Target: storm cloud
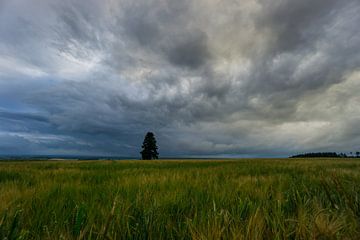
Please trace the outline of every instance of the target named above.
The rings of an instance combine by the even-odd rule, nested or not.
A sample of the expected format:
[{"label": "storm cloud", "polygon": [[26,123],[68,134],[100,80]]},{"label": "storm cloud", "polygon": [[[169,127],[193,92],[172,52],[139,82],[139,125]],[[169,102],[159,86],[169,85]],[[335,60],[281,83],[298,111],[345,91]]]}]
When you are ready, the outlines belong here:
[{"label": "storm cloud", "polygon": [[337,151],[347,152],[359,150],[360,134],[360,34],[358,27],[360,20],[360,2],[356,0],[337,1],[333,0],[300,1],[294,0],[197,1],[153,0],[94,0],[38,1],[4,0],[0,2],[0,154],[65,154],[106,155],[138,157],[143,137],[147,131],[153,131],[158,139],[160,156],[284,156],[305,151]]}]

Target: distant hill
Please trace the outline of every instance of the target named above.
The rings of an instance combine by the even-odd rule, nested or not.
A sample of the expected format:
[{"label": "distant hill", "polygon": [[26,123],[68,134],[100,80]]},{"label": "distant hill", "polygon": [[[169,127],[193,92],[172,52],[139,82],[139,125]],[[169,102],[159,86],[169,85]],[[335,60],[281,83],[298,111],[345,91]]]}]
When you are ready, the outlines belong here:
[{"label": "distant hill", "polygon": [[342,153],[339,154],[335,152],[318,152],[316,153],[307,153],[295,155],[290,157],[291,158],[344,158],[349,157],[346,154]]},{"label": "distant hill", "polygon": [[133,157],[113,156],[94,156],[88,155],[90,156],[80,155],[0,155],[0,160],[118,160],[133,159],[137,159]]}]

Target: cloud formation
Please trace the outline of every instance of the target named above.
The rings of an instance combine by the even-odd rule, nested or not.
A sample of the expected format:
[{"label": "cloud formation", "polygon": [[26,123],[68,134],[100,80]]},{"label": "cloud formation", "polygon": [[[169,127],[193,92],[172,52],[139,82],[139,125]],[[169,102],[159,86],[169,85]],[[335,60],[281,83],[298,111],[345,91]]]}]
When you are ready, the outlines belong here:
[{"label": "cloud formation", "polygon": [[160,145],[160,156],[283,156],[304,151],[360,151],[359,105],[360,77],[360,34],[358,30],[360,3],[356,0],[337,1],[333,0],[300,1],[294,0],[197,1],[153,0],[94,0],[38,1],[0,0],[0,153],[112,155],[137,157],[146,131],[154,131]]}]

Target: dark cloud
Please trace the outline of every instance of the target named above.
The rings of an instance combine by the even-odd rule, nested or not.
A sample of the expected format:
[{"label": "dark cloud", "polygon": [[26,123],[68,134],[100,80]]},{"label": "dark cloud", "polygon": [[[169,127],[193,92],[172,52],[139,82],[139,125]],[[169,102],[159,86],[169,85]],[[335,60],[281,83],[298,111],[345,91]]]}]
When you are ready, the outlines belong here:
[{"label": "dark cloud", "polygon": [[196,69],[200,67],[206,63],[210,58],[210,54],[209,50],[207,46],[207,38],[205,34],[201,32],[197,32],[188,35],[187,38],[183,40],[179,35],[180,40],[173,46],[167,51],[167,55],[170,62],[181,67],[187,67],[192,69]]},{"label": "dark cloud", "polygon": [[259,16],[258,21],[259,27],[269,28],[276,33],[276,50],[281,51],[291,51],[299,47],[310,44],[318,38],[322,36],[324,30],[323,28],[336,14],[343,6],[348,4],[350,1],[346,0],[342,2],[334,0],[324,0],[310,1],[312,0],[296,1],[286,0],[284,1],[260,1],[262,5],[263,13]]},{"label": "dark cloud", "polygon": [[161,36],[159,23],[157,18],[158,14],[148,10],[152,8],[150,8],[135,6],[130,6],[124,13],[123,18],[119,19],[118,22],[119,26],[123,27],[127,36],[136,41],[141,45],[151,45],[155,44]]},{"label": "dark cloud", "polygon": [[0,110],[0,118],[5,119],[16,121],[33,121],[46,122],[47,120],[45,117],[34,114],[28,113],[24,113],[8,112],[4,112]]},{"label": "dark cloud", "polygon": [[223,156],[280,156],[308,150],[355,151],[360,137],[357,125],[360,115],[356,107],[360,102],[358,95],[360,78],[360,35],[358,31],[360,4],[354,0],[337,1],[333,0],[304,1],[286,0],[261,1],[247,0],[240,3],[235,1],[164,1],[160,0],[140,1],[97,1],[52,1],[37,2],[1,1],[0,31],[0,151],[4,153],[39,153],[120,155],[137,156],[144,133],[152,130],[158,138],[161,154],[172,156],[218,155]]}]

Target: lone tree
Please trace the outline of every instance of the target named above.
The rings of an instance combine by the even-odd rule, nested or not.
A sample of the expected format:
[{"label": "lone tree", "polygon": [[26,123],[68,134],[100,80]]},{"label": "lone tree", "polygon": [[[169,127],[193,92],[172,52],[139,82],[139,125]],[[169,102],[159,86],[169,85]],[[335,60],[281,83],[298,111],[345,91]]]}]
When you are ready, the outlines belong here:
[{"label": "lone tree", "polygon": [[152,132],[148,132],[145,137],[143,142],[142,149],[144,149],[140,152],[143,160],[147,160],[158,159],[159,152],[158,154],[157,150],[158,148],[157,146],[155,137],[153,133]]}]

